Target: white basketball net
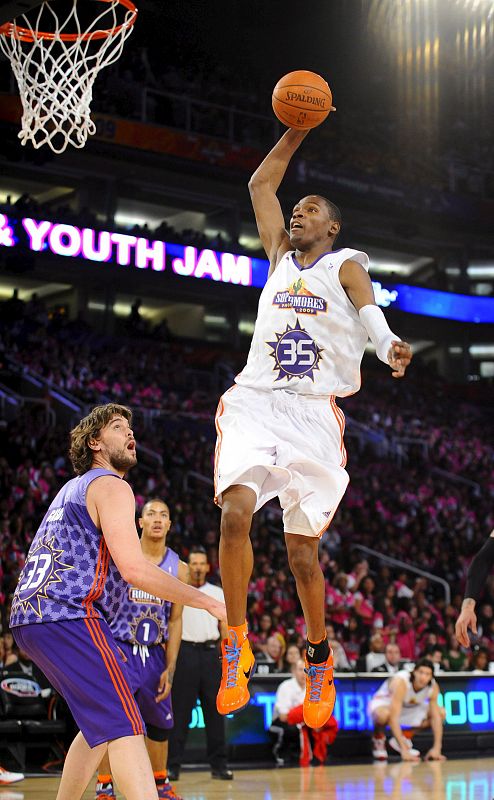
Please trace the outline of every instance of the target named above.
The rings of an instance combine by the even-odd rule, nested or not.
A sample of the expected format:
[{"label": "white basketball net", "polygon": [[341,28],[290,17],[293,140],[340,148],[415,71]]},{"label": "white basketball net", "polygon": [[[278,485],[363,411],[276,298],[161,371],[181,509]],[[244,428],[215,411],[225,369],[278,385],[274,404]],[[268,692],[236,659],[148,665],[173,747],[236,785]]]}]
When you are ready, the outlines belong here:
[{"label": "white basketball net", "polygon": [[51,4],[45,0],[34,16],[23,15],[8,26],[9,31],[0,36],[0,48],[10,60],[18,85],[23,108],[22,128],[18,135],[23,145],[30,141],[35,149],[47,144],[55,153],[62,153],[69,144],[81,149],[85,144],[88,136],[95,133],[96,127],[90,116],[93,83],[99,71],[120,58],[125,41],[132,31],[136,12],[120,0],[100,0],[93,4],[100,11],[100,1],[106,6],[88,27],[82,28],[78,15],[78,2],[87,5],[87,0],[71,0],[72,8],[64,20],[60,20]]}]

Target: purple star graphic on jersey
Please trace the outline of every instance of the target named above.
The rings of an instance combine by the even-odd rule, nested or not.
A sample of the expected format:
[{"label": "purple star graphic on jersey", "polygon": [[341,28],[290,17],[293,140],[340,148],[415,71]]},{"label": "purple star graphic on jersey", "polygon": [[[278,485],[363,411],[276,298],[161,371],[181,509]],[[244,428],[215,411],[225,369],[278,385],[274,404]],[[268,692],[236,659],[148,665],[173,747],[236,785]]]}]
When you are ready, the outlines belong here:
[{"label": "purple star graphic on jersey", "polygon": [[287,326],[283,333],[275,333],[277,340],[273,342],[265,342],[274,350],[270,354],[275,360],[274,370],[280,371],[276,380],[308,377],[314,382],[314,370],[319,369],[319,364],[323,348],[318,347],[306,330],[302,328],[297,318],[295,327]]},{"label": "purple star graphic on jersey", "polygon": [[40,619],[42,615],[40,603],[42,599],[47,599],[47,590],[51,583],[63,583],[61,572],[75,568],[60,561],[64,550],[55,548],[54,543],[54,536],[50,539],[41,540],[36,547],[32,550],[20,576],[16,604],[21,604],[25,611],[30,607]]}]

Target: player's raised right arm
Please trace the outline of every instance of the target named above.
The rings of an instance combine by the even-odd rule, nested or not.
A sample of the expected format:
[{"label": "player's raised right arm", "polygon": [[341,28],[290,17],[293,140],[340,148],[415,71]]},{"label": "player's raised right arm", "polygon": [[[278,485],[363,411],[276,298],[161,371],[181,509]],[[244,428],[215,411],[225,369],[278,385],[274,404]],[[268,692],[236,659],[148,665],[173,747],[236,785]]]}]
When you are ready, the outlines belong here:
[{"label": "player's raised right arm", "polygon": [[290,129],[285,132],[254,173],[249,182],[249,189],[260,237],[264,248],[270,262],[270,274],[276,266],[279,259],[290,247],[289,237],[286,231],[282,210],[276,194],[291,159],[308,132]]},{"label": "player's raised right arm", "polygon": [[125,581],[149,593],[178,604],[205,609],[219,619],[226,619],[226,610],[224,604],[188,585],[151,563],[143,556],[135,524],[135,500],[130,486],[124,481],[108,476],[103,476],[92,482],[88,488],[87,499],[88,510],[95,524],[101,529],[112,558]]}]

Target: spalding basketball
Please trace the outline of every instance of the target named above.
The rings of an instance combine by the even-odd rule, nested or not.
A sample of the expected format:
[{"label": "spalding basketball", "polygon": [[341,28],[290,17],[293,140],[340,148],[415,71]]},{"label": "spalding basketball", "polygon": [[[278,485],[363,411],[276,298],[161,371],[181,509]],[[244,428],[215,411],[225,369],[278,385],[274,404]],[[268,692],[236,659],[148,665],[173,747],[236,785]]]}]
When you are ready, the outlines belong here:
[{"label": "spalding basketball", "polygon": [[286,127],[304,130],[313,128],[321,124],[328,115],[332,106],[332,94],[327,82],[320,76],[314,72],[303,70],[299,70],[287,74],[280,79],[274,88],[272,96],[272,104],[275,115]]}]

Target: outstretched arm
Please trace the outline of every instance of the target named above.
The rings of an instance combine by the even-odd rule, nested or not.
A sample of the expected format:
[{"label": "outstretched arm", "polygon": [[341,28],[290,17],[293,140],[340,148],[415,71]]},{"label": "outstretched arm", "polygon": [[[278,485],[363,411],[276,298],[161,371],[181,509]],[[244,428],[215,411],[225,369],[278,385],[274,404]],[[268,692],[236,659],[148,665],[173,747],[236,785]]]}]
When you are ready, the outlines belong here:
[{"label": "outstretched arm", "polygon": [[403,377],[406,369],[412,358],[412,349],[408,343],[400,340],[391,330],[381,309],[376,305],[371,280],[367,272],[361,264],[352,260],[347,260],[341,266],[339,275],[341,284],[356,309],[359,313],[360,319],[376,349],[377,357],[393,369],[392,376],[396,378]]},{"label": "outstretched arm", "polygon": [[464,598],[460,615],[456,623],[455,630],[455,634],[457,639],[460,644],[466,647],[470,646],[468,635],[468,630],[470,627],[475,635],[477,633],[475,607],[486,581],[488,574],[494,564],[494,529],[471,563],[467,575],[467,581]]},{"label": "outstretched arm", "polygon": [[442,753],[443,723],[443,718],[441,715],[437,701],[439,693],[439,688],[436,683],[434,691],[430,699],[429,710],[432,731],[433,733],[433,745],[426,755],[424,760],[428,761],[432,760],[443,761],[447,759]]},{"label": "outstretched arm", "polygon": [[409,755],[409,749],[408,742],[403,733],[400,723],[400,719],[407,688],[405,681],[400,678],[394,678],[392,684],[392,697],[390,706],[389,721],[389,726],[401,749],[401,756],[403,760],[410,761],[419,761],[418,757]]},{"label": "outstretched arm", "polygon": [[290,249],[289,237],[286,231],[282,210],[276,194],[291,159],[308,132],[289,129],[283,135],[254,173],[249,182],[249,189],[260,237],[270,263],[269,275],[273,271],[282,255]]},{"label": "outstretched arm", "polygon": [[101,529],[112,558],[125,581],[151,594],[172,602],[208,610],[211,614],[219,619],[226,619],[226,610],[223,603],[217,601],[169,574],[147,560],[142,553],[135,523],[135,501],[133,493],[128,483],[109,476],[102,476],[90,484],[87,494],[87,507],[95,525]]}]

